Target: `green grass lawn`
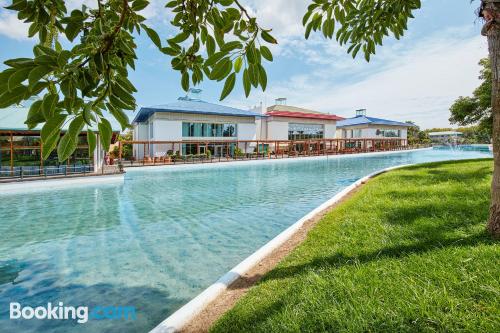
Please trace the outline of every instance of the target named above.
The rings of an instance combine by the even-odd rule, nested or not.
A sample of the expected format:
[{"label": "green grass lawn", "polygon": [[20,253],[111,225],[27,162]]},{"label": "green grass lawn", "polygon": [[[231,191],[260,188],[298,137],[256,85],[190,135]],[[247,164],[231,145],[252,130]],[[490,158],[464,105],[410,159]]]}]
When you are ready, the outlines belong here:
[{"label": "green grass lawn", "polygon": [[310,233],[305,241],[271,272],[214,325],[212,332],[319,332],[323,331],[366,332],[446,332],[457,331],[480,332],[500,332],[500,243],[492,240],[485,232],[489,203],[489,191],[493,164],[491,160],[436,163],[402,169],[382,175],[371,181],[348,200],[329,213]]}]

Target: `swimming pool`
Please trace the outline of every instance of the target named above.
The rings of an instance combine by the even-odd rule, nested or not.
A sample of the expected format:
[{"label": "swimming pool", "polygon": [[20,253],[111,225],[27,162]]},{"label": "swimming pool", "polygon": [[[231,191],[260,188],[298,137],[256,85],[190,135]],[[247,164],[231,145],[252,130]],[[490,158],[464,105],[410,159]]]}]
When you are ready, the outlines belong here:
[{"label": "swimming pool", "polygon": [[[377,170],[396,165],[444,160],[491,157],[491,153],[479,151],[422,150],[410,152],[255,162],[158,168],[128,169],[124,184],[88,186],[0,196],[0,332],[55,332],[137,332],[151,329],[250,254],[313,209],[359,178]],[[85,324],[62,320],[8,320],[10,301],[34,307],[49,302],[75,306],[132,306],[136,308],[137,320],[91,320]]]}]

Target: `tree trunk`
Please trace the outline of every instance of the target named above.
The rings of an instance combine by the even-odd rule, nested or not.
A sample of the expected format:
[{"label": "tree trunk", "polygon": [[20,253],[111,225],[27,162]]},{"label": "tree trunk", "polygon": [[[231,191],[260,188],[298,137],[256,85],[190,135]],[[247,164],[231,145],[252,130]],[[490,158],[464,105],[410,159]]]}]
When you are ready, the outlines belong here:
[{"label": "tree trunk", "polygon": [[488,223],[488,231],[496,238],[500,238],[500,0],[482,0],[482,14],[486,21],[485,25],[482,32],[488,38],[489,56],[491,61],[493,85],[492,98],[493,128],[493,136],[494,170],[491,191],[491,198],[490,215]]}]

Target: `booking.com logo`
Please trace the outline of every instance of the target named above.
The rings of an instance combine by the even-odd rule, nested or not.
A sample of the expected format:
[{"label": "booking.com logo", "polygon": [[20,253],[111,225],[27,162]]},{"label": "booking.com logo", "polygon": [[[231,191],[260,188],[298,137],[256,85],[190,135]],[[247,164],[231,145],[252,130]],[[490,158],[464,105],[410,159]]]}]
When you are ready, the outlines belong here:
[{"label": "booking.com logo", "polygon": [[65,306],[62,301],[55,305],[50,302],[45,306],[29,307],[31,306],[23,306],[17,302],[10,302],[10,319],[20,319],[57,320],[76,320],[77,323],[84,324],[91,320],[136,320],[136,312],[135,307],[129,306],[96,306],[90,309],[86,306]]}]

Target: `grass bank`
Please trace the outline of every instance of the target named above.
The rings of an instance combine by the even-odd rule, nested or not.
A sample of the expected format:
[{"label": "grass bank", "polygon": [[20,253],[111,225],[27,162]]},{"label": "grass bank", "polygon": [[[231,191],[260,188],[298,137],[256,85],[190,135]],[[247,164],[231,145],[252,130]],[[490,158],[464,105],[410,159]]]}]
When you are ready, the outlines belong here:
[{"label": "grass bank", "polygon": [[485,231],[489,202],[489,189],[492,171],[492,160],[436,163],[407,168],[382,175],[373,180],[323,218],[309,234],[306,240],[274,269],[264,276],[260,282],[212,327],[212,332],[316,332],[323,331],[378,332],[382,331],[415,332],[451,331],[500,332],[500,244],[492,240]]}]

